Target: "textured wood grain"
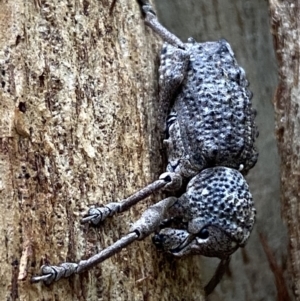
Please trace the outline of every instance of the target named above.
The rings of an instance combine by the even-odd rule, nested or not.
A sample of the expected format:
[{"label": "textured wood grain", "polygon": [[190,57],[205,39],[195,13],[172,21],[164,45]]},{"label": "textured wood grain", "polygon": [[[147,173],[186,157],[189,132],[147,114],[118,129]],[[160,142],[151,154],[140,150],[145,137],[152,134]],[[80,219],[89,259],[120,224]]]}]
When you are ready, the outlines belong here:
[{"label": "textured wood grain", "polygon": [[300,1],[290,1],[286,2],[270,0],[270,10],[272,25],[272,30],[274,41],[274,45],[278,62],[279,81],[275,96],[273,101],[276,114],[276,134],[281,160],[281,190],[282,212],[288,226],[289,242],[289,264],[288,269],[292,277],[292,286],[297,299],[300,300],[300,238],[299,215],[300,183],[300,113],[299,109],[300,103],[300,82],[299,78],[300,70],[300,23],[299,19],[300,9]]}]

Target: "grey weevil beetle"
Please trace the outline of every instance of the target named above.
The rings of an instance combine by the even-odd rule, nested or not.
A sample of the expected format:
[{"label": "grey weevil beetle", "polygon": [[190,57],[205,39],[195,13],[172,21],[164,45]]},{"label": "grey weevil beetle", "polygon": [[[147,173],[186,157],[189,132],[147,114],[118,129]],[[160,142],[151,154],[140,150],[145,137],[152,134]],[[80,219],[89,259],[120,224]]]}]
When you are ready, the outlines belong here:
[{"label": "grey weevil beetle", "polygon": [[198,254],[221,259],[217,272],[205,289],[208,294],[214,289],[229,261],[229,256],[239,248],[245,246],[255,222],[255,210],[249,188],[243,176],[255,165],[258,155],[254,143],[258,133],[254,120],[255,114],[251,104],[252,93],[247,89],[248,84],[244,71],[237,63],[230,45],[224,40],[213,42],[197,43],[191,38],[185,44],[172,34],[159,23],[150,5],[138,0],[146,19],[145,23],[165,41],[161,54],[161,61],[159,69],[160,105],[169,109],[166,125],[166,138],[163,142],[166,146],[168,159],[167,170],[157,180],[121,202],[110,203],[103,207],[92,207],[82,221],[96,225],[118,212],[122,212],[160,189],[175,191],[187,184],[184,193],[179,197],[168,197],[148,208],[133,225],[127,235],[118,240],[113,244],[87,260],[83,260],[78,263],[63,263],[59,266],[41,266],[42,275],[31,278],[33,282],[43,281],[48,284],[61,278],[85,271],[113,255],[134,241],[143,239],[155,232],[153,241],[157,247],[176,256]]}]

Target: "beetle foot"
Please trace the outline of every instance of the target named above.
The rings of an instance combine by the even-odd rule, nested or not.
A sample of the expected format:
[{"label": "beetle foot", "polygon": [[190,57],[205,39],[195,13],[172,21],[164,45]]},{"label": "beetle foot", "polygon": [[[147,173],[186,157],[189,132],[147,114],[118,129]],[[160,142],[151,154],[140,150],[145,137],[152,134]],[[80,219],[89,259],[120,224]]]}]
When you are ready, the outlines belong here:
[{"label": "beetle foot", "polygon": [[34,283],[41,281],[48,285],[55,281],[57,281],[63,277],[66,278],[72,275],[77,272],[76,271],[78,266],[78,264],[69,262],[64,262],[66,263],[63,263],[59,266],[55,266],[43,265],[41,268],[41,276],[37,276],[33,277],[31,281]]},{"label": "beetle foot", "polygon": [[87,215],[80,221],[83,223],[89,222],[93,224],[93,225],[97,225],[108,217],[113,215],[118,212],[119,212],[120,204],[120,203],[113,202],[108,204],[103,207],[93,207],[89,209]]}]

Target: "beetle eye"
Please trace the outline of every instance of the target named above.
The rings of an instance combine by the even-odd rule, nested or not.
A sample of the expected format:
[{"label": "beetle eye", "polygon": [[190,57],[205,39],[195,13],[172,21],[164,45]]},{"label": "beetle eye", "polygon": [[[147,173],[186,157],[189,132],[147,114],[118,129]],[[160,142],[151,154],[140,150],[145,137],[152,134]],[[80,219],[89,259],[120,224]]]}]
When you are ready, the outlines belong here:
[{"label": "beetle eye", "polygon": [[205,228],[201,229],[200,231],[197,235],[197,237],[198,237],[202,239],[207,239],[209,236],[209,231]]}]

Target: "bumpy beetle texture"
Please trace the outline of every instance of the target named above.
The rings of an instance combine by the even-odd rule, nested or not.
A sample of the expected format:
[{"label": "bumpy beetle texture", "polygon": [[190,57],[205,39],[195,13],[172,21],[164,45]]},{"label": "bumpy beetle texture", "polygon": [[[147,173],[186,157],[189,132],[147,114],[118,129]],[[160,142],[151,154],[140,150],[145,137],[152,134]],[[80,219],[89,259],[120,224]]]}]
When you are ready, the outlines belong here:
[{"label": "bumpy beetle texture", "polygon": [[[222,257],[231,254],[239,247],[244,246],[252,230],[255,220],[255,211],[247,183],[238,170],[245,174],[255,165],[258,155],[254,142],[258,134],[257,128],[254,122],[255,114],[251,104],[252,93],[247,89],[248,83],[245,77],[245,72],[237,63],[230,45],[224,39],[216,42],[197,43],[191,38],[188,43],[184,43],[184,50],[166,43],[163,48],[161,54],[161,63],[159,71],[159,81],[161,93],[161,102],[170,102],[171,108],[166,124],[167,138],[164,142],[167,147],[168,159],[167,171],[178,174],[189,181],[186,191],[169,210],[175,217],[180,217],[188,223],[187,230],[162,229],[160,233],[155,236],[153,240],[157,246],[178,256],[196,253],[208,256]],[[197,241],[192,234],[200,233],[204,228],[209,229],[206,240]]]},{"label": "bumpy beetle texture", "polygon": [[193,178],[188,185],[186,196],[189,201],[189,209],[190,213],[193,218],[193,222],[188,226],[191,233],[199,232],[205,225],[215,225],[222,229],[225,229],[229,236],[233,238],[240,246],[244,245],[249,236],[253,226],[255,215],[255,210],[253,206],[252,197],[249,191],[248,185],[244,179],[238,171],[227,168],[216,168],[205,170]]},{"label": "bumpy beetle texture", "polygon": [[[216,42],[197,43],[192,40],[184,45],[186,49],[182,50],[168,44],[164,45],[161,55],[161,63],[159,71],[161,89],[167,85],[164,81],[175,82],[174,78],[178,78],[180,72],[185,74],[182,81],[178,80],[170,89],[168,95],[174,102],[167,123],[168,138],[165,142],[167,146],[169,163],[167,169],[168,171],[177,172],[184,176],[189,177],[195,175],[204,168],[215,166],[225,166],[240,170],[245,173],[254,166],[257,160],[258,154],[254,146],[254,141],[258,134],[257,128],[254,122],[255,112],[252,108],[251,103],[252,93],[247,89],[248,83],[246,79],[244,70],[238,66],[230,46],[224,39]],[[174,65],[184,65],[179,72],[174,71]]]},{"label": "bumpy beetle texture", "polygon": [[[153,242],[160,248],[177,256],[181,256],[191,254],[199,254],[212,257],[224,257],[228,256],[238,248],[244,246],[250,234],[254,224],[255,218],[255,211],[248,185],[241,174],[236,170],[224,167],[207,168],[199,174],[192,178],[187,187],[187,190],[169,210],[169,214],[182,218],[182,224],[180,229],[168,228],[164,228],[153,238]],[[186,224],[186,230],[182,225]],[[202,229],[206,229],[205,233]]]}]

